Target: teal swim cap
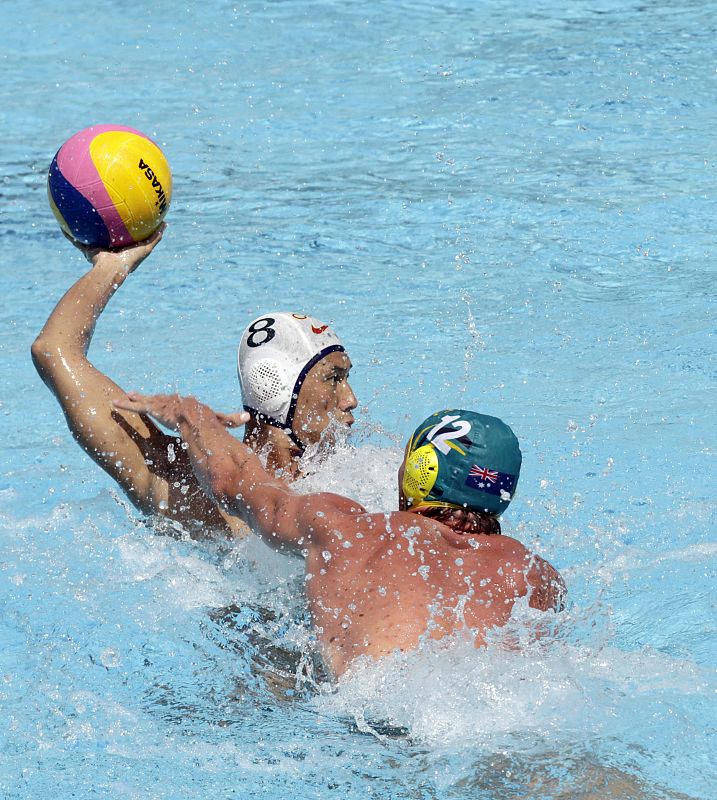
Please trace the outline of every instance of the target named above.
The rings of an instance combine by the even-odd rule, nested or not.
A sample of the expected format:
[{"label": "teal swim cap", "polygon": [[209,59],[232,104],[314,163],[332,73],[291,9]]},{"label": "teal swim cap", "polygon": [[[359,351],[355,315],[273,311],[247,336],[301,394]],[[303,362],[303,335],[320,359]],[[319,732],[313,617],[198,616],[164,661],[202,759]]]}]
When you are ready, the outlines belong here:
[{"label": "teal swim cap", "polygon": [[522,462],[522,457],[517,438],[509,426],[498,418],[466,410],[449,409],[437,412],[423,421],[416,429],[409,442],[402,485],[403,492],[410,507],[431,506],[462,508],[498,516],[507,508],[515,492]]}]

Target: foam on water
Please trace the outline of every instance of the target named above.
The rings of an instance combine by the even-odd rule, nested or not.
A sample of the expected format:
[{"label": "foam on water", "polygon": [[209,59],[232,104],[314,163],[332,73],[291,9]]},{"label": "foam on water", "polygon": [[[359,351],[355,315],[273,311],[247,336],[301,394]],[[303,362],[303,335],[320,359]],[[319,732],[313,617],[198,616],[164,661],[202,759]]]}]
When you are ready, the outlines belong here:
[{"label": "foam on water", "polygon": [[[527,752],[546,740],[559,749],[577,738],[617,737],[629,748],[635,718],[653,718],[650,727],[666,747],[673,748],[677,741],[660,729],[668,715],[659,710],[665,701],[687,704],[697,695],[709,700],[715,688],[714,676],[697,668],[694,664],[655,653],[624,652],[609,646],[597,648],[554,640],[516,644],[515,629],[497,636],[489,647],[477,651],[470,642],[425,643],[419,652],[392,655],[379,663],[365,661],[355,664],[340,681],[336,694],[320,698],[321,707],[353,716],[366,729],[388,725],[406,729],[411,736],[438,749]],[[528,624],[522,614],[513,626]]]},{"label": "foam on water", "polygon": [[[40,797],[164,798],[229,797],[516,799],[717,797],[714,665],[717,661],[714,432],[715,130],[715,3],[699,2],[515,2],[205,3],[201,7],[160,0],[142,9],[100,0],[90,15],[80,2],[4,2],[1,164],[3,264],[0,275],[3,375],[0,471],[0,794],[13,800]],[[518,434],[525,455],[521,483],[503,528],[557,565],[569,585],[568,606],[555,632],[535,641],[526,609],[483,651],[458,640],[356,667],[336,687],[322,673],[306,617],[301,564],[256,542],[192,541],[171,525],[141,519],[71,439],[55,401],[32,369],[27,350],[55,301],[87,265],[64,241],[47,206],[46,171],[52,155],[69,134],[97,121],[125,122],[157,138],[178,181],[168,235],[102,314],[90,354],[97,367],[128,389],[192,393],[225,411],[241,406],[235,372],[237,342],[246,321],[273,308],[300,308],[334,325],[353,359],[352,382],[360,404],[354,441],[298,485],[355,496],[373,511],[392,508],[403,441],[417,419],[456,402],[503,417]]]},{"label": "foam on water", "polygon": [[[599,584],[592,607],[571,602],[566,612],[548,617],[519,604],[507,629],[495,632],[487,648],[475,649],[470,641],[425,642],[418,651],[356,662],[337,684],[330,682],[317,663],[303,599],[301,561],[275,553],[253,537],[235,544],[216,539],[198,543],[166,535],[167,525],[141,522],[114,492],[102,493],[79,508],[60,504],[44,514],[2,519],[3,530],[16,544],[6,551],[2,569],[16,589],[3,627],[5,699],[16,705],[31,686],[46,696],[47,709],[21,719],[12,712],[6,724],[19,755],[38,747],[46,769],[66,749],[101,755],[104,764],[130,757],[148,766],[171,753],[187,753],[175,737],[182,731],[198,735],[204,728],[234,730],[275,705],[284,718],[260,723],[272,740],[269,761],[246,756],[231,740],[204,746],[203,769],[218,769],[222,759],[251,773],[254,780],[290,781],[298,776],[295,755],[277,755],[292,739],[302,762],[318,745],[308,744],[299,724],[336,732],[348,723],[390,747],[419,752],[446,791],[475,779],[476,769],[501,763],[502,775],[533,768],[533,780],[546,781],[552,752],[576,763],[561,780],[584,783],[586,770],[604,780],[634,780],[634,753],[640,751],[640,780],[653,787],[641,796],[658,797],[662,765],[715,707],[717,674],[710,664],[638,644],[630,633],[630,597],[619,596],[627,585],[652,591],[651,573],[665,565],[698,565],[714,554],[714,546],[704,543],[658,554],[634,545],[617,554],[613,543],[565,571],[570,592],[579,581]],[[356,496],[373,510],[393,508],[400,448],[345,445],[298,485],[301,492],[320,486]],[[684,786],[695,782],[688,773],[699,767],[704,781],[715,775],[688,754],[671,767]],[[571,548],[575,530],[557,530]],[[29,767],[28,779],[37,787],[41,778]],[[88,669],[96,675],[92,689],[85,686]],[[143,795],[127,783],[128,797]]]}]

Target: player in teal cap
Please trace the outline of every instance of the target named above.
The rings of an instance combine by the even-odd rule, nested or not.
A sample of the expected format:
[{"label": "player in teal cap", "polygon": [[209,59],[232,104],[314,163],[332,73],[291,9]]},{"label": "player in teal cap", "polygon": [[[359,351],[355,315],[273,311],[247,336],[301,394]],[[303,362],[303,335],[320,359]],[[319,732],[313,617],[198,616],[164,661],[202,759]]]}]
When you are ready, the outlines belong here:
[{"label": "player in teal cap", "polygon": [[[507,624],[518,601],[541,611],[557,610],[561,607],[564,585],[556,569],[509,535],[483,535],[501,533],[497,518],[513,497],[521,462],[517,440],[509,427],[496,418],[463,410],[442,411],[421,423],[410,441],[402,473],[402,511],[368,513],[357,501],[331,493],[299,494],[268,472],[257,455],[227,432],[221,420],[246,423],[250,414],[219,415],[193,398],[161,395],[150,397],[132,394],[114,406],[149,415],[183,437],[199,484],[226,512],[242,519],[269,544],[281,550],[292,550],[305,556],[305,587],[308,606],[326,666],[338,677],[360,656],[375,658],[421,646],[421,641],[459,635],[479,646],[485,643],[488,630]],[[428,519],[433,512],[446,516]]]},{"label": "player in teal cap", "polygon": [[[467,528],[474,532],[500,533],[499,516],[508,506],[514,495],[521,467],[522,457],[517,438],[509,426],[498,418],[467,410],[451,409],[437,412],[426,419],[418,426],[408,443],[401,482],[401,507],[442,521],[463,519]],[[458,509],[464,514],[454,514]]]}]

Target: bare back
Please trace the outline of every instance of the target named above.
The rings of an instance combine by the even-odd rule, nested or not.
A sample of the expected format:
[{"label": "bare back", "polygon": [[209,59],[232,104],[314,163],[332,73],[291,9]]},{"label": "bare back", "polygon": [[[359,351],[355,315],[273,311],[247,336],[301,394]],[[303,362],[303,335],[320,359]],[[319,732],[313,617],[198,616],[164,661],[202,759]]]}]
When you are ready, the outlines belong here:
[{"label": "bare back", "polygon": [[356,515],[350,522],[345,514],[342,526],[308,547],[306,587],[311,613],[321,640],[324,655],[336,675],[342,673],[351,661],[362,654],[377,658],[396,650],[414,649],[425,635],[437,640],[460,630],[469,629],[477,646],[484,644],[486,630],[507,623],[516,600],[529,594],[529,605],[544,610],[558,607],[563,585],[558,573],[544,560],[530,553],[520,542],[507,536],[461,536],[442,524],[407,512],[396,512],[390,515]]},{"label": "bare back", "polygon": [[487,630],[506,623],[518,598],[527,597],[530,606],[541,610],[560,609],[565,585],[555,569],[514,539],[503,535],[458,534],[442,523],[408,511],[369,515],[355,500],[330,493],[300,495],[268,473],[254,453],[227,433],[212,410],[191,397],[132,395],[117,405],[121,408],[149,414],[165,426],[180,432],[201,485],[226,511],[243,519],[271,546],[302,552],[306,560],[306,586],[310,611],[326,662],[337,677],[360,655],[377,658],[397,650],[416,649],[425,634],[436,640],[460,630],[469,630],[477,646],[484,643]]}]

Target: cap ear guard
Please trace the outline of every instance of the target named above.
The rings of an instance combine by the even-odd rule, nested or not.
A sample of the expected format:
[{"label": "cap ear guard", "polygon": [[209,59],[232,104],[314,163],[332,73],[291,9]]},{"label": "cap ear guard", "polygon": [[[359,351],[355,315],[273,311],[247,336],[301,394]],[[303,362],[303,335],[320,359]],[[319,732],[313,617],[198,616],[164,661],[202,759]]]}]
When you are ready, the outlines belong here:
[{"label": "cap ear guard", "polygon": [[270,414],[276,414],[291,398],[291,391],[285,370],[276,360],[269,358],[264,358],[253,363],[242,381],[242,391],[248,405],[258,407]]},{"label": "cap ear guard", "polygon": [[407,455],[402,484],[403,493],[409,507],[418,505],[429,495],[437,480],[439,465],[437,455],[432,444],[426,444],[413,451]]}]

